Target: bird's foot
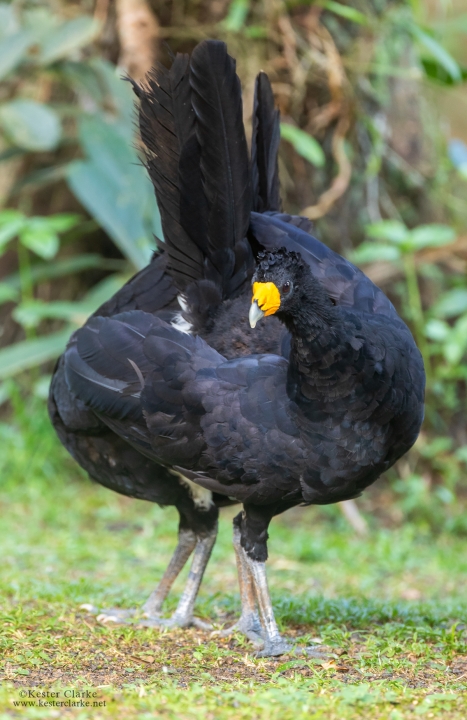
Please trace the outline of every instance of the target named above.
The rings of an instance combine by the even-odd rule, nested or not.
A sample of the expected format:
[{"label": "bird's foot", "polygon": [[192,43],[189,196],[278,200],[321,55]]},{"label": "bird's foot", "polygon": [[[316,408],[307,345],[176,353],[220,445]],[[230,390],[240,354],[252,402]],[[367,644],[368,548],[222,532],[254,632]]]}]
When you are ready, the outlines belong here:
[{"label": "bird's foot", "polygon": [[128,609],[111,608],[107,609],[104,609],[99,612],[96,617],[97,621],[103,624],[130,624],[138,613],[137,608]]},{"label": "bird's foot", "polygon": [[276,638],[267,638],[264,642],[263,648],[256,653],[256,657],[274,657],[286,654],[290,654],[294,647],[285,639],[280,636]]},{"label": "bird's foot", "polygon": [[148,614],[137,623],[137,627],[146,628],[150,627],[157,628],[164,628],[168,629],[175,628],[183,628],[194,627],[201,630],[206,631],[212,630],[212,625],[201,620],[190,614],[183,615],[175,613],[169,618],[162,618],[156,615]]},{"label": "bird's foot", "polygon": [[100,609],[90,604],[83,604],[79,608],[96,616],[97,621],[104,624],[110,623],[119,624],[128,624],[137,616],[141,614],[141,611],[136,608],[127,609],[117,608],[112,608]]},{"label": "bird's foot", "polygon": [[246,636],[258,649],[263,647],[264,643],[262,635],[262,628],[258,613],[242,613],[238,621],[233,625],[220,631],[216,631],[215,634],[222,638],[228,637],[237,632],[238,632]]},{"label": "bird's foot", "polygon": [[272,657],[286,654],[287,655],[297,657],[311,657],[323,660],[330,657],[329,650],[326,650],[319,646],[308,646],[297,644],[294,639],[292,642],[280,636],[279,637],[271,639],[265,641],[264,646],[256,655],[259,657]]}]

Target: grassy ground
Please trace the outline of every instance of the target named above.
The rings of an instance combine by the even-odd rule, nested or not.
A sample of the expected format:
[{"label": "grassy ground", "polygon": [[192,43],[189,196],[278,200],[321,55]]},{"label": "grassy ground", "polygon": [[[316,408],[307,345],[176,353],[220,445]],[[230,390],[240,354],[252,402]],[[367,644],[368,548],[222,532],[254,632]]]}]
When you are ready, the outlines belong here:
[{"label": "grassy ground", "polygon": [[[239,636],[226,640],[193,630],[164,632],[103,626],[79,607],[83,603],[129,607],[143,602],[162,573],[176,541],[176,515],[172,510],[122,498],[85,480],[62,450],[47,423],[42,403],[27,406],[17,404],[17,421],[0,424],[0,594],[0,718],[178,718],[298,720],[305,718],[333,720],[369,719],[462,718],[467,717],[467,654],[466,637],[467,541],[453,535],[431,535],[407,524],[391,530],[375,526],[366,539],[357,538],[336,509],[300,508],[273,522],[270,534],[270,585],[278,619],[286,635],[303,637],[321,650],[307,661],[294,658],[256,659],[250,646]],[[235,511],[230,509],[222,515],[219,539],[200,594],[196,614],[211,619],[218,628],[233,621],[239,609],[230,520]],[[173,610],[184,579],[179,580],[166,610]],[[57,706],[56,702],[92,705]]]}]

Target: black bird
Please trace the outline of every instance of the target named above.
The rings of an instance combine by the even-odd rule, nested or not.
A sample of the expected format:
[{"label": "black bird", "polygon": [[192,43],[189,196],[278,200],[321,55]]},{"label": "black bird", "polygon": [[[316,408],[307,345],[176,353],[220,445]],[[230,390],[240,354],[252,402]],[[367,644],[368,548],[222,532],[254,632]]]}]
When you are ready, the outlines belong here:
[{"label": "black bird", "polygon": [[[96,314],[73,336],[57,370],[51,392],[52,418],[68,448],[99,482],[133,495],[176,506],[189,523],[180,529],[197,534],[190,547],[182,538],[165,579],[145,609],[156,624],[162,598],[195,543],[194,573],[172,621],[192,623],[193,602],[216,535],[217,509],[223,502],[243,502],[243,511],[233,521],[242,603],[239,628],[253,639],[263,638],[263,655],[278,655],[290,648],[277,629],[266,583],[267,529],[273,516],[299,504],[327,504],[355,497],[413,445],[423,418],[424,369],[410,332],[386,297],[363,273],[303,230],[305,221],[273,212],[268,200],[278,200],[273,140],[267,140],[267,122],[256,128],[251,192],[241,116],[240,91],[233,64],[222,43],[201,42],[189,60],[177,60],[165,77],[171,77],[167,92],[158,78],[148,89],[136,88],[141,99],[142,135],[149,152],[148,165],[161,209],[166,252],[157,259],[164,291],[148,287],[149,309],[131,299]],[[249,315],[252,328],[266,315],[259,349],[236,325],[246,312],[253,281],[253,295]],[[94,460],[88,448],[89,436],[94,444],[104,436],[112,449],[107,467],[96,444]],[[182,103],[185,116],[182,130],[171,124],[175,98]],[[128,452],[129,462],[123,477],[115,469]],[[282,327],[287,331],[278,354],[266,342],[278,345]],[[172,302],[178,290],[183,310],[177,315]],[[157,141],[161,123],[169,133],[165,140]],[[191,511],[180,510],[179,493]],[[138,285],[148,268],[126,287]],[[76,449],[84,437],[85,452]],[[262,213],[249,212],[252,203]],[[162,87],[167,97],[160,103]],[[278,128],[274,118],[268,127]],[[90,460],[100,464],[96,472]]]},{"label": "black bird", "polygon": [[[242,118],[241,90],[233,59],[227,55],[225,44],[208,40],[197,47],[190,60],[187,55],[177,55],[170,69],[157,64],[142,87],[132,83],[140,102],[140,131],[146,146],[146,164],[158,198],[165,238],[148,266],[132,278],[114,297],[99,308],[93,316],[110,317],[125,311],[139,310],[156,315],[183,330],[192,328],[228,357],[255,352],[279,350],[283,330],[279,322],[257,335],[248,330],[248,308],[254,260],[250,245],[246,239],[250,210],[280,211],[277,153],[280,138],[278,113],[267,76],[261,72],[256,81],[253,118],[252,160],[249,164]],[[208,492],[142,454],[118,436],[100,416],[71,391],[65,375],[68,355],[77,338],[73,335],[67,352],[57,362],[49,396],[49,415],[62,443],[93,480],[122,494],[177,508],[180,517],[178,545],[163,578],[143,608],[147,624],[191,625],[207,626],[193,616],[193,607],[202,577],[217,535],[218,508],[236,502],[223,495]],[[158,618],[162,604],[178,574],[194,551],[192,569],[177,609],[169,622]],[[136,611],[112,609],[101,614],[103,620],[124,621]],[[309,220],[280,213],[281,218],[310,229]]]}]

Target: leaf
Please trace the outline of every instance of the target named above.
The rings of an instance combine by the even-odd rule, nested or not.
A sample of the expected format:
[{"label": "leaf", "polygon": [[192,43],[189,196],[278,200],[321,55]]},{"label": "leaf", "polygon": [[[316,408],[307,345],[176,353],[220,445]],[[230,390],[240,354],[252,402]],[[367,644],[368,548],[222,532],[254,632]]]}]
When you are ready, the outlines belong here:
[{"label": "leaf", "polygon": [[0,5],[0,38],[6,37],[16,32],[20,29],[17,14],[17,9],[13,3],[1,2]]},{"label": "leaf", "polygon": [[467,145],[461,140],[457,138],[454,138],[449,141],[448,146],[448,154],[451,161],[455,168],[460,168],[467,167]]},{"label": "leaf", "polygon": [[58,319],[72,321],[75,325],[79,325],[86,320],[89,313],[85,313],[83,318],[83,311],[80,303],[70,302],[52,302],[32,301],[20,304],[14,309],[12,314],[15,320],[21,325],[26,328],[31,328],[35,327],[44,319]]},{"label": "leaf", "polygon": [[112,297],[123,285],[129,279],[127,275],[116,274],[106,278],[96,286],[79,302],[56,301],[46,302],[35,300],[22,303],[15,308],[12,314],[18,323],[27,328],[37,327],[42,320],[49,319],[66,320],[78,327],[82,325],[92,313],[96,311],[101,305]]},{"label": "leaf", "polygon": [[[121,270],[124,261],[116,259],[108,259],[96,254],[84,254],[77,255],[54,262],[40,263],[34,265],[31,269],[30,275],[32,283],[37,284],[47,280],[57,278],[91,269],[97,268],[111,270]],[[21,286],[21,281],[19,273],[15,273],[5,278],[2,284],[9,287],[14,291],[18,290]]]},{"label": "leaf", "polygon": [[336,2],[333,0],[320,0],[317,5],[346,19],[359,24],[364,25],[368,24],[368,19],[364,14],[352,7]]},{"label": "leaf", "polygon": [[122,81],[121,72],[113,65],[109,62],[100,58],[94,58],[88,62],[89,67],[92,68],[107,91],[107,102],[112,103],[118,116],[118,126],[127,139],[129,146],[134,138],[134,96],[131,90],[130,83]]},{"label": "leaf", "polygon": [[12,35],[8,35],[0,41],[0,79],[5,78],[20,62],[26,56],[26,52],[34,41],[34,37],[31,31],[27,30],[22,30]]},{"label": "leaf", "polygon": [[40,44],[40,51],[39,62],[42,64],[50,64],[64,57],[67,57],[76,50],[88,44],[94,40],[100,29],[100,23],[90,16],[82,16],[64,23],[59,26],[43,37]]},{"label": "leaf", "polygon": [[[18,234],[24,226],[25,220],[24,216],[20,213],[16,211],[5,211],[0,214],[0,254],[6,246],[8,242],[18,235]],[[9,221],[3,222],[4,216],[8,213],[10,217]]]},{"label": "leaf", "polygon": [[[421,57],[421,64],[426,76],[433,81],[444,86],[453,86],[457,83],[439,62],[431,57]],[[467,68],[460,66],[461,78],[464,82],[467,78]]]},{"label": "leaf", "polygon": [[383,220],[369,225],[366,227],[366,231],[369,236],[378,239],[385,240],[392,243],[400,244],[407,239],[409,231],[403,223],[395,220]]},{"label": "leaf", "polygon": [[425,333],[426,337],[434,341],[442,342],[450,335],[451,329],[449,325],[445,322],[441,320],[435,318],[428,321],[425,327]]},{"label": "leaf", "polygon": [[350,254],[350,261],[357,264],[362,264],[380,261],[386,261],[393,262],[399,260],[401,254],[398,248],[394,246],[380,244],[373,242],[364,242]]},{"label": "leaf", "polygon": [[250,8],[250,0],[231,0],[227,14],[227,15],[222,23],[224,30],[232,32],[239,32],[244,27]]},{"label": "leaf", "polygon": [[13,376],[19,373],[53,359],[59,356],[65,348],[71,333],[71,329],[66,329],[48,336],[32,340],[26,340],[7,347],[0,350],[0,378],[2,379]]},{"label": "leaf", "polygon": [[461,288],[456,288],[445,293],[432,309],[432,314],[437,317],[444,318],[450,318],[459,315],[467,310],[467,289]]},{"label": "leaf", "polygon": [[312,136],[300,129],[290,124],[285,123],[281,123],[280,127],[281,131],[281,137],[292,144],[297,153],[303,157],[309,162],[317,167],[322,167],[325,162],[325,156],[320,144]]},{"label": "leaf", "polygon": [[[145,195],[149,190],[149,184],[143,174],[138,182],[132,182],[135,173],[129,167],[126,175],[119,172],[115,178],[105,174],[105,169],[92,162],[75,161],[68,168],[68,182],[72,191],[82,204],[107,232],[126,257],[139,269],[147,265],[151,256],[151,244],[149,240],[149,234],[143,224],[143,212],[142,202],[146,202]],[[140,173],[142,168],[136,168]]]},{"label": "leaf", "polygon": [[27,221],[26,226],[20,231],[20,240],[23,245],[39,256],[45,259],[50,259],[54,257],[58,251],[59,247],[59,239],[57,234],[52,228],[46,218],[36,217]]},{"label": "leaf", "polygon": [[427,224],[418,227],[411,231],[408,240],[408,245],[415,250],[419,250],[428,247],[440,247],[452,243],[456,238],[456,233],[451,227],[439,224]]},{"label": "leaf", "polygon": [[19,99],[0,105],[0,124],[13,144],[31,151],[41,151],[52,150],[57,146],[61,136],[61,126],[57,115],[47,106],[32,100]]},{"label": "leaf", "polygon": [[412,34],[439,63],[446,71],[450,75],[454,82],[460,82],[462,79],[462,74],[459,66],[457,62],[443,46],[429,34],[416,25],[412,25]]},{"label": "leaf", "polygon": [[62,213],[49,216],[45,218],[49,226],[58,233],[65,232],[77,226],[81,219],[82,219],[80,215],[71,213]]},{"label": "leaf", "polygon": [[24,219],[25,217],[23,213],[17,210],[11,209],[5,209],[0,211],[0,227],[8,224],[16,220],[20,219]]},{"label": "leaf", "polygon": [[6,282],[0,282],[0,304],[5,302],[12,301],[16,301],[18,297],[18,291]]},{"label": "leaf", "polygon": [[114,274],[105,278],[90,290],[82,301],[82,305],[86,307],[90,314],[99,308],[98,307],[108,300],[130,279],[131,275],[129,274]]}]

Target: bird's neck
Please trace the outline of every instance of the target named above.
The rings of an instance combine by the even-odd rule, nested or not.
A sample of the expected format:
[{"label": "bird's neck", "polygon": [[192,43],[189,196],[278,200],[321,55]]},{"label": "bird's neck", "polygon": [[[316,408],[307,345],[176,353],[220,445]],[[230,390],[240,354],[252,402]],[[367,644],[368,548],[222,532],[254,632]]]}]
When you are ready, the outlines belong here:
[{"label": "bird's neck", "polygon": [[363,344],[363,338],[358,335],[362,328],[359,319],[338,307],[331,307],[323,312],[309,311],[305,308],[301,309],[300,316],[287,318],[286,324],[292,336],[288,376],[288,396],[303,407],[322,401],[328,402],[330,398],[342,397],[348,393],[357,376],[361,348]]}]

